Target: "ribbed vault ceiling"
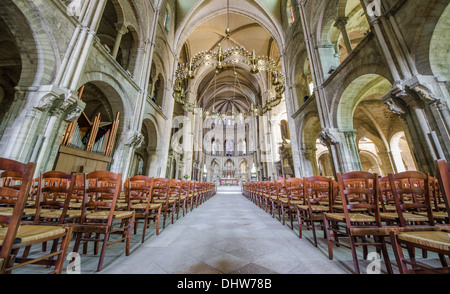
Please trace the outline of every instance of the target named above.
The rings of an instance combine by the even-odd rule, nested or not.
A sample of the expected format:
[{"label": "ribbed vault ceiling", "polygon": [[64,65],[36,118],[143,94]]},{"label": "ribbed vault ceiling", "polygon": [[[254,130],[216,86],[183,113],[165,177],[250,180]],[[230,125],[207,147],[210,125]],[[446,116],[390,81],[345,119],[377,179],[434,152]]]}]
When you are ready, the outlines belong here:
[{"label": "ribbed vault ceiling", "polygon": [[[231,12],[210,17],[209,19],[199,24],[194,31],[190,34],[185,43],[185,48],[188,53],[187,59],[202,51],[217,51],[219,43],[225,51],[229,48],[244,47],[250,52],[255,51],[256,56],[271,56],[274,60],[278,61],[279,55],[278,49],[271,35],[267,30],[250,18],[244,15]],[[208,74],[203,75],[200,82],[197,81],[198,89],[193,89],[197,94],[197,102],[206,110],[214,110],[224,113],[234,111],[243,112],[249,109],[253,103],[256,105],[261,103],[261,97],[264,96],[262,84],[267,83],[265,74],[252,75],[247,69],[235,67],[224,71],[216,75],[212,67]],[[226,29],[228,25],[231,30],[230,38],[226,38]],[[226,8],[226,1],[223,1]]]}]

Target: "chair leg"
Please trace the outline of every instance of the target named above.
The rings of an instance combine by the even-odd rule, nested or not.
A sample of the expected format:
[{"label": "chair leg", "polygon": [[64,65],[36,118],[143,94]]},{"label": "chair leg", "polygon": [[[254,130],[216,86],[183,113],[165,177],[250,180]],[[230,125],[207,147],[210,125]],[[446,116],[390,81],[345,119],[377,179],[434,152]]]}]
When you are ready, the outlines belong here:
[{"label": "chair leg", "polygon": [[[88,242],[87,240],[85,243],[84,241],[83,248],[83,254],[87,254]],[[90,238],[91,234],[92,233],[86,233],[85,236],[86,238]]]},{"label": "chair leg", "polygon": [[55,273],[57,274],[61,274],[63,266],[67,253],[71,238],[72,233],[72,229],[70,226],[67,230],[66,236],[62,238],[62,240],[60,248],[60,253],[57,258],[55,264]]},{"label": "chair leg", "polygon": [[403,262],[404,258],[403,250],[401,246],[398,242],[396,236],[395,232],[391,232],[390,237],[391,243],[396,261],[397,263],[400,274],[405,274],[409,273],[409,271],[405,263]]},{"label": "chair leg", "polygon": [[102,267],[106,250],[107,244],[109,237],[110,234],[109,233],[105,233],[105,235],[102,246],[101,252],[97,269],[97,272],[100,272],[102,269]]},{"label": "chair leg", "polygon": [[324,218],[324,229],[326,233],[328,246],[328,250],[329,260],[333,260],[333,251],[331,237],[330,229],[330,225],[328,220],[325,215]]},{"label": "chair leg", "polygon": [[299,238],[302,238],[302,228],[303,224],[302,221],[302,217],[301,213],[299,209],[297,209],[297,214],[298,224],[299,234]]},{"label": "chair leg", "polygon": [[75,233],[75,241],[74,245],[73,252],[78,252],[81,241],[81,238],[83,233],[79,232],[77,233]]},{"label": "chair leg", "polygon": [[156,217],[156,235],[159,235],[160,219],[161,213],[161,209],[163,208],[159,207],[157,216]]},{"label": "chair leg", "polygon": [[[96,240],[95,242],[94,240],[94,255],[97,255],[98,253],[99,243],[100,242]],[[96,233],[95,235],[95,239],[99,239],[100,238],[100,234]],[[88,243],[87,241],[86,244]]]},{"label": "chair leg", "polygon": [[[134,222],[135,222],[135,216],[133,213],[133,215],[130,220],[129,218],[128,221],[127,225],[128,225],[127,231],[126,248],[126,256],[129,256],[130,254],[130,246],[131,234]],[[143,235],[143,239],[145,236],[146,235]]]},{"label": "chair leg", "polygon": [[176,207],[176,203],[174,203],[172,208],[171,221],[172,225],[174,222],[174,218]]},{"label": "chair leg", "polygon": [[290,207],[289,210],[289,217],[291,226],[291,230],[294,230],[293,219],[293,213]]},{"label": "chair leg", "polygon": [[386,243],[383,236],[374,236],[376,242],[380,243],[381,245],[381,249],[387,270],[388,274],[393,274],[392,264],[391,264],[388,252],[387,251]]},{"label": "chair leg", "polygon": [[[144,223],[142,235],[141,243],[144,243],[145,239],[146,230],[148,226],[149,220],[148,213],[146,216],[145,214]],[[135,226],[136,228],[136,223]]]},{"label": "chair leg", "polygon": [[163,230],[165,228],[165,224],[167,215],[167,207],[164,208],[163,219]]},{"label": "chair leg", "polygon": [[357,255],[356,248],[355,244],[356,238],[352,236],[349,236],[350,245],[352,253],[353,261],[356,274],[360,274],[360,270]]},{"label": "chair leg", "polygon": [[442,267],[446,268],[447,266],[448,268],[448,264],[447,261],[445,257],[446,256],[442,254],[438,254],[439,256],[439,258],[441,262]]},{"label": "chair leg", "polygon": [[308,212],[309,216],[309,221],[312,231],[313,235],[314,245],[315,247],[319,246],[317,244],[317,240],[315,226],[312,214]]}]

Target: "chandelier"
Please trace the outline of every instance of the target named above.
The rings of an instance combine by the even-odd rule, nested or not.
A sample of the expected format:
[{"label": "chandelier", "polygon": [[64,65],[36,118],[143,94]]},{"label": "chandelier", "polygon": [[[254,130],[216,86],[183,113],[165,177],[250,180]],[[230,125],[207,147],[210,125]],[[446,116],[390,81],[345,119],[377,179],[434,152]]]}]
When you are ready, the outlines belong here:
[{"label": "chandelier", "polygon": [[[200,114],[204,117],[223,118],[230,117],[234,119],[256,116],[261,116],[270,111],[281,103],[283,95],[285,91],[285,77],[278,69],[275,61],[269,57],[265,56],[261,57],[256,55],[254,50],[251,52],[241,46],[232,47],[224,50],[220,43],[215,51],[201,51],[192,57],[188,63],[179,65],[175,73],[175,79],[173,93],[174,100],[182,106],[184,111],[196,114]],[[227,113],[219,113],[213,109],[210,111],[206,111],[200,108],[195,97],[195,103],[190,102],[186,100],[186,91],[185,87],[189,85],[189,81],[195,78],[196,73],[200,68],[211,67],[215,72],[215,76],[228,69],[233,69],[236,78],[236,66],[248,70],[250,73],[255,75],[261,72],[267,72],[271,83],[273,87],[263,105],[255,106],[253,102],[250,107],[245,113],[232,111]],[[230,41],[230,37],[231,31],[228,26],[225,32],[226,36],[225,39]]]}]

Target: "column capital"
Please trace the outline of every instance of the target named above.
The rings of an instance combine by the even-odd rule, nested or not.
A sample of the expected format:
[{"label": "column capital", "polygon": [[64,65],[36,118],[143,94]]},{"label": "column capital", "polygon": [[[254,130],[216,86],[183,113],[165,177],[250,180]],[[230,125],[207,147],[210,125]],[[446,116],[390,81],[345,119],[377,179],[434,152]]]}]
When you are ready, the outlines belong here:
[{"label": "column capital", "polygon": [[339,17],[334,24],[335,27],[342,31],[342,30],[346,29],[346,26],[348,22],[348,17]]},{"label": "column capital", "polygon": [[335,130],[329,129],[323,129],[319,134],[319,139],[322,145],[326,146],[335,145],[339,143],[340,142],[337,135]]},{"label": "column capital", "polygon": [[115,25],[116,29],[119,34],[123,35],[129,32],[128,31],[128,30],[126,26],[122,23],[116,23]]}]

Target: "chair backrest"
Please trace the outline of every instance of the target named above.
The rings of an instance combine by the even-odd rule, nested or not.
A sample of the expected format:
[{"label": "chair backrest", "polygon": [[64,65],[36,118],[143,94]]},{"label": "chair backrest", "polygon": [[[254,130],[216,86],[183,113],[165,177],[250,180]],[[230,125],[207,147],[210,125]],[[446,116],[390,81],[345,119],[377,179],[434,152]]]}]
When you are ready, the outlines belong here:
[{"label": "chair backrest", "polygon": [[[12,247],[16,239],[17,232],[20,224],[27,199],[29,195],[33,179],[33,175],[35,170],[35,163],[29,163],[25,164],[12,160],[4,158],[0,158],[0,171],[4,171],[0,175],[1,179],[0,184],[0,199],[5,203],[14,206],[14,213],[10,216],[0,216],[0,224],[9,226],[4,236],[0,252],[0,271],[4,269],[8,262]],[[9,183],[7,178],[13,174],[15,183],[12,185]]]},{"label": "chair backrest", "polygon": [[386,206],[390,204],[395,204],[395,202],[390,184],[389,178],[390,177],[387,176],[383,177],[379,177],[378,181],[379,185],[380,193],[380,201],[381,207],[383,211],[387,211]]},{"label": "chair backrest", "polygon": [[305,198],[306,202],[309,206],[314,205],[320,204],[325,201],[329,207],[331,212],[333,211],[334,190],[334,182],[332,178],[321,176],[313,176],[304,179],[305,191]]},{"label": "chair backrest", "polygon": [[429,174],[416,171],[408,171],[394,174],[388,174],[390,183],[395,202],[396,208],[401,226],[406,226],[407,224],[403,213],[414,212],[427,212],[428,221],[430,225],[434,225],[434,221],[432,212],[432,208],[430,194],[430,178]]},{"label": "chair backrest", "polygon": [[277,198],[278,200],[281,196],[283,198],[287,198],[288,196],[288,192],[286,188],[286,181],[285,179],[281,179],[279,180],[274,180],[275,187]]},{"label": "chair backrest", "polygon": [[125,194],[127,203],[128,211],[132,204],[137,203],[147,203],[147,204],[151,202],[151,198],[154,178],[141,175],[137,175],[126,179],[124,186]]},{"label": "chair backrest", "polygon": [[85,184],[84,185],[84,193],[81,222],[84,222],[87,210],[97,211],[100,210],[109,210],[109,215],[107,221],[109,225],[112,221],[118,197],[122,189],[122,173],[117,174],[107,171],[95,171],[90,173],[86,173],[84,177]]},{"label": "chair backrest", "polygon": [[[181,194],[182,180],[174,179],[170,179],[169,182],[170,191],[169,193],[170,197],[173,197],[180,198]],[[205,185],[203,182],[202,185],[203,189],[205,189]]]},{"label": "chair backrest", "polygon": [[153,183],[152,198],[152,199],[162,201],[164,200],[167,205],[168,201],[169,194],[170,188],[170,184],[169,179],[163,178],[155,178]]},{"label": "chair backrest", "polygon": [[48,171],[50,172],[41,173],[39,177],[37,195],[35,221],[38,221],[40,217],[41,208],[58,209],[62,210],[62,213],[59,219],[59,223],[63,224],[72,195],[76,180],[76,174],[69,174],[58,171]]},{"label": "chair backrest", "polygon": [[346,216],[346,222],[349,229],[352,225],[349,215],[353,212],[360,212],[362,208],[363,212],[371,215],[375,218],[375,222],[377,226],[381,227],[380,207],[379,198],[379,187],[377,174],[369,172],[358,171],[342,174],[337,173],[337,178],[344,212]]},{"label": "chair backrest", "polygon": [[304,200],[304,179],[300,178],[289,178],[291,179],[286,179],[286,189],[288,193],[289,197],[289,204],[291,200]]},{"label": "chair backrest", "polygon": [[438,160],[437,163],[437,178],[439,182],[440,191],[441,191],[446,208],[448,216],[450,217],[450,162],[446,162],[445,160]]}]

